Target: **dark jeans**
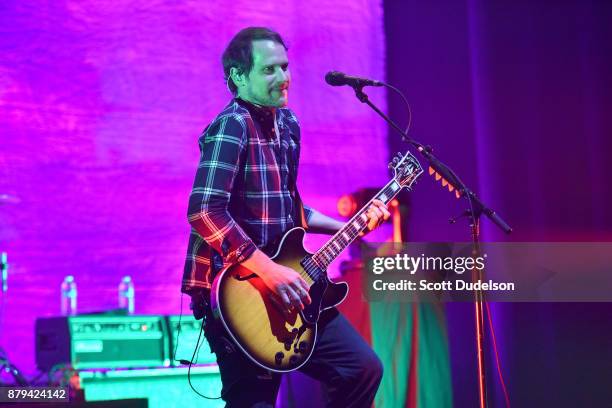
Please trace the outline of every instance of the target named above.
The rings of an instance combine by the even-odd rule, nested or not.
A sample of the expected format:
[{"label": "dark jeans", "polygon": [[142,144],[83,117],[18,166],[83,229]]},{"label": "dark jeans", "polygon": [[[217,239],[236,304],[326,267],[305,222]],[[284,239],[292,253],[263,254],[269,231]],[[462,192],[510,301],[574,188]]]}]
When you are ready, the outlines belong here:
[{"label": "dark jeans", "polygon": [[[322,313],[318,326],[317,343],[310,360],[299,370],[326,385],[328,400],[327,407],[344,407],[367,408],[371,406],[382,377],[382,365],[375,353],[344,317],[334,308]],[[223,386],[222,397],[227,403],[226,407],[274,407],[280,384],[281,374],[268,371],[251,362],[232,341],[220,322],[208,318],[205,327],[205,335],[212,349],[216,354]]]}]

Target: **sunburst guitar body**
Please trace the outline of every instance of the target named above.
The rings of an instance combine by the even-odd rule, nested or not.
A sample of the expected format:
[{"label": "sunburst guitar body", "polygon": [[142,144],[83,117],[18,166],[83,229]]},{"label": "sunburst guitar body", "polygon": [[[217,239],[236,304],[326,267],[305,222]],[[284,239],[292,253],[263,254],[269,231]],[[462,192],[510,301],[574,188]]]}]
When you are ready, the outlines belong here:
[{"label": "sunburst guitar body", "polygon": [[344,300],[348,292],[348,285],[344,283],[332,283],[324,273],[316,280],[307,273],[301,263],[312,256],[303,246],[304,228],[294,228],[285,234],[277,252],[271,259],[275,262],[298,271],[310,287],[309,293],[312,301],[303,311],[291,310],[288,319],[272,300],[272,294],[259,277],[239,264],[222,271],[216,277],[211,295],[213,314],[220,318],[236,343],[255,363],[273,371],[283,372],[295,370],[304,364],[313,352],[316,340],[317,328],[316,324],[321,310],[335,306]]},{"label": "sunburst guitar body", "polygon": [[[342,302],[348,294],[348,286],[345,282],[335,283],[328,278],[327,267],[366,227],[368,219],[365,213],[371,200],[316,253],[310,253],[304,248],[303,241],[305,230],[301,228],[293,228],[282,237],[276,253],[270,258],[275,262],[297,271],[310,287],[309,292],[312,302],[300,311],[293,309],[287,317],[272,300],[274,295],[258,276],[240,264],[233,265],[219,272],[213,283],[211,293],[211,304],[214,317],[220,320],[238,347],[256,364],[266,369],[277,372],[286,372],[296,370],[307,362],[315,349],[317,336],[317,322],[321,312]],[[396,158],[392,164],[396,176],[372,199],[379,199],[386,204],[404,187],[409,188],[422,171],[418,162],[409,152]]]}]

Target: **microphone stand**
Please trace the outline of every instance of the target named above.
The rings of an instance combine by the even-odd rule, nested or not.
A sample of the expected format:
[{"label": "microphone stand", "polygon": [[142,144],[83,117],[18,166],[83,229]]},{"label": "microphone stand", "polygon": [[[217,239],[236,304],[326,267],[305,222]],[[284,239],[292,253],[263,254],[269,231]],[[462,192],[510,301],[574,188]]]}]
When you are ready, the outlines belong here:
[{"label": "microphone stand", "polygon": [[[475,193],[466,186],[451,168],[446,165],[433,155],[431,146],[425,146],[410,137],[376,106],[372,103],[363,91],[363,86],[352,87],[359,101],[366,104],[385,120],[389,125],[401,134],[403,141],[412,145],[429,163],[429,169],[430,175],[436,172],[436,178],[441,177],[446,183],[442,182],[444,187],[448,184],[449,191],[455,190],[456,198],[463,197],[467,199],[469,206],[458,218],[464,216],[468,218],[469,222],[473,256],[480,256],[480,218],[483,214],[488,218],[499,228],[507,234],[512,233],[512,228],[494,211],[486,206]],[[487,404],[487,395],[485,365],[484,338],[484,307],[485,301],[483,291],[479,289],[474,291],[474,304],[477,357],[479,396],[479,403],[481,408],[485,408]],[[480,280],[483,275],[483,269],[473,269],[472,280]],[[455,223],[457,219],[451,219],[451,223]],[[383,83],[384,86],[391,87],[388,85]]]}]

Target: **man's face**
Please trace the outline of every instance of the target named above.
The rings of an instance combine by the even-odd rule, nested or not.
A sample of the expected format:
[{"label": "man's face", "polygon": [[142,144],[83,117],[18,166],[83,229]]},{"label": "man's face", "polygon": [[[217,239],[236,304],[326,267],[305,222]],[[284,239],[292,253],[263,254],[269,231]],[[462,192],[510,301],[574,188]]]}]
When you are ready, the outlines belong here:
[{"label": "man's face", "polygon": [[271,40],[257,40],[252,43],[253,66],[250,72],[245,75],[243,86],[238,86],[238,96],[245,100],[258,105],[272,107],[283,107],[287,105],[288,101],[288,89],[291,79],[288,67],[288,60],[285,48],[280,44]]}]

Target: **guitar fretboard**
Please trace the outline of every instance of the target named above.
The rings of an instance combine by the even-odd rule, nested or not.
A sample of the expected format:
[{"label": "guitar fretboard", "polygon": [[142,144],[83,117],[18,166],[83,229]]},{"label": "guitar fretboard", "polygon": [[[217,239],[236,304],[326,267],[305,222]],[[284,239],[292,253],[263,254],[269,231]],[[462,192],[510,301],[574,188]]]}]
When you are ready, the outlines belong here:
[{"label": "guitar fretboard", "polygon": [[348,245],[354,241],[367,226],[368,218],[366,213],[368,208],[373,200],[377,199],[387,204],[401,191],[402,187],[394,178],[385,186],[362,208],[324,245],[311,257],[318,268],[325,270],[329,265]]}]

